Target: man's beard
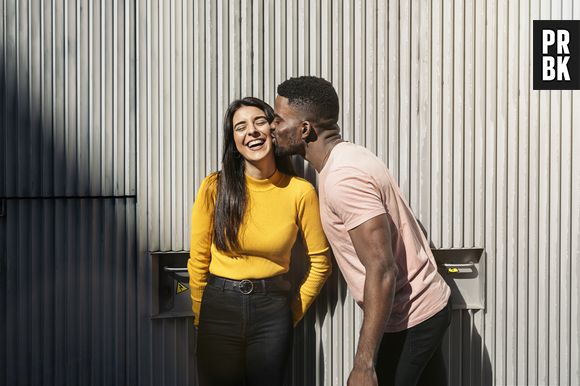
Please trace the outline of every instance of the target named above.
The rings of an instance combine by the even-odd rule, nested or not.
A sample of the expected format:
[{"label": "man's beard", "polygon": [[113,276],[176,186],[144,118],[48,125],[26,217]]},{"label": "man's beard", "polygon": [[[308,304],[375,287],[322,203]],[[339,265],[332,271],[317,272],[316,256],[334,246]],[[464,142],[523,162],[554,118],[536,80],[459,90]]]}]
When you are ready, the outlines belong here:
[{"label": "man's beard", "polygon": [[304,148],[304,144],[296,134],[292,134],[288,139],[288,145],[284,147],[280,147],[277,140],[275,143],[275,156],[289,156],[298,154],[303,155],[305,154]]},{"label": "man's beard", "polygon": [[302,144],[300,143],[295,143],[293,142],[287,147],[282,148],[276,144],[275,147],[275,155],[278,156],[290,156],[298,154],[302,154],[304,153]]}]

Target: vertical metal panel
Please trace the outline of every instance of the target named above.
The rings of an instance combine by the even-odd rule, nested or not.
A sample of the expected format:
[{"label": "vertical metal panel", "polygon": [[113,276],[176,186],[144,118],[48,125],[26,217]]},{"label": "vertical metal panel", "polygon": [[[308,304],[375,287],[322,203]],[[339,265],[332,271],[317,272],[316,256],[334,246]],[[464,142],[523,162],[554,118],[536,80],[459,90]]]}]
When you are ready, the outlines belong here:
[{"label": "vertical metal panel", "polygon": [[429,1],[422,1],[415,7],[419,13],[419,17],[416,30],[418,35],[417,40],[417,50],[413,56],[418,57],[417,64],[417,86],[418,90],[417,105],[415,110],[417,115],[414,126],[417,140],[415,144],[412,170],[421,170],[413,175],[413,184],[417,193],[411,197],[410,203],[423,223],[429,224],[431,219],[429,206],[430,198],[431,171],[430,167],[431,159],[431,144],[429,140],[432,131],[431,108],[432,83],[431,74],[431,67],[433,58],[431,49],[432,41],[431,37],[432,31],[432,11]]},{"label": "vertical metal panel", "polygon": [[96,4],[85,0],[25,1],[1,1],[2,14],[0,29],[0,197],[7,210],[0,218],[0,330],[0,384],[13,385],[91,384],[96,385],[137,384],[138,371],[137,306],[136,195],[135,94],[129,87],[135,87],[135,9],[134,4],[114,1]]},{"label": "vertical metal panel", "polygon": [[[539,170],[538,191],[539,201],[538,218],[540,222],[538,229],[538,314],[538,331],[537,336],[539,349],[537,360],[537,384],[548,384],[550,357],[549,349],[550,345],[549,332],[549,308],[551,299],[549,290],[550,270],[551,266],[549,258],[550,254],[549,238],[550,234],[550,199],[549,195],[550,183],[549,163],[550,149],[550,104],[551,91],[540,91],[539,108],[539,157],[537,166]],[[539,19],[551,19],[550,6],[552,2],[540,2],[539,7]]]},{"label": "vertical metal panel", "polygon": [[[453,189],[452,172],[454,157],[449,155],[454,154],[453,149],[452,137],[453,129],[453,78],[454,74],[453,61],[453,31],[454,21],[453,2],[443,1],[442,8],[442,31],[443,35],[442,50],[442,95],[441,135],[440,140],[441,146],[441,179],[434,184],[441,184],[441,204],[435,203],[435,206],[440,206],[441,210],[439,226],[435,226],[435,230],[440,227],[439,232],[441,236],[441,241],[434,240],[435,244],[444,247],[450,247],[453,242],[452,220],[453,208],[452,209],[453,200],[446,199],[452,196]],[[393,143],[390,145],[396,147]]]},{"label": "vertical metal panel", "polygon": [[2,315],[0,323],[3,331],[1,341],[0,383],[7,385],[34,385],[81,384],[104,385],[137,384],[137,332],[135,328],[137,316],[137,306],[134,300],[136,288],[135,272],[137,263],[135,236],[135,198],[99,199],[88,198],[83,199],[12,199],[7,201],[6,216],[0,219],[0,286]]},{"label": "vertical metal panel", "polygon": [[[528,290],[531,270],[528,257],[530,249],[528,243],[528,224],[531,218],[530,213],[530,193],[528,187],[530,175],[529,159],[531,128],[529,110],[531,99],[530,87],[531,64],[530,33],[532,25],[530,18],[530,2],[523,2],[518,12],[520,26],[518,35],[519,39],[518,68],[520,68],[518,81],[519,88],[523,90],[521,97],[517,99],[518,104],[518,136],[517,140],[518,152],[517,210],[517,227],[516,231],[517,242],[513,242],[517,250],[517,264],[514,268],[517,273],[517,286],[514,299],[517,305],[517,314],[514,322],[516,326],[528,325],[528,329],[519,328],[512,338],[517,341],[516,358],[516,363],[529,364],[528,340],[529,326],[529,313]],[[517,366],[516,375],[517,382],[528,384],[529,375],[526,366]]]},{"label": "vertical metal panel", "polygon": [[[6,14],[6,2],[3,0],[0,6],[2,14],[0,18],[0,42],[2,42],[2,46],[0,48],[0,122],[0,138],[2,138],[2,144],[5,144],[7,136],[5,127],[6,123],[6,98],[8,89],[6,83],[6,70],[5,54],[7,46],[6,41],[6,33],[5,35],[7,19]],[[6,174],[5,167],[1,167],[0,170],[0,192],[5,192],[6,180]],[[4,150],[0,156],[0,161],[3,166],[6,165],[5,154]]]},{"label": "vertical metal panel", "polygon": [[[431,67],[430,71],[432,80],[431,87],[430,107],[431,123],[430,156],[430,184],[428,189],[429,199],[429,221],[426,222],[424,217],[420,217],[423,221],[424,225],[430,229],[430,236],[434,243],[441,245],[441,205],[436,204],[442,202],[442,190],[443,186],[440,182],[442,174],[442,158],[441,153],[442,149],[441,142],[443,126],[442,116],[443,104],[442,100],[443,92],[442,72],[444,56],[443,47],[443,2],[439,0],[432,1],[431,34],[431,44],[432,52]],[[422,213],[417,215],[424,216]],[[385,147],[389,148],[386,143]]]},{"label": "vertical metal panel", "polygon": [[[538,184],[539,180],[539,143],[540,123],[539,116],[540,96],[541,92],[530,93],[529,114],[530,119],[529,132],[529,153],[538,155],[529,159],[529,180],[527,185],[529,192],[529,202],[528,207],[529,221],[526,241],[529,247],[528,257],[529,261],[528,312],[529,317],[527,338],[528,344],[528,355],[527,368],[538,369],[538,355],[540,347],[544,347],[543,342],[539,342],[538,336],[539,322],[539,284],[538,280],[539,274],[539,235],[540,221]],[[533,0],[530,4],[530,20],[540,19],[539,10],[539,2]],[[538,370],[527,373],[527,381],[531,384],[538,384]],[[530,36],[532,30],[530,24]]]},{"label": "vertical metal panel", "polygon": [[[496,110],[496,99],[497,75],[498,69],[496,64],[498,55],[497,50],[497,5],[495,1],[487,1],[486,17],[487,22],[486,39],[486,98],[485,107],[486,111],[485,148],[486,153],[485,162],[485,209],[485,228],[484,245],[487,252],[487,275],[489,279],[486,283],[486,322],[484,328],[485,347],[490,353],[491,368],[495,368],[496,332],[496,288],[492,279],[495,275],[496,221],[495,215],[496,211],[496,179],[495,175],[496,167]],[[492,375],[484,373],[484,380],[485,384],[493,383]]]},{"label": "vertical metal panel", "polygon": [[[570,208],[570,263],[570,286],[568,290],[570,293],[570,331],[568,339],[570,342],[570,384],[580,384],[580,367],[576,364],[580,363],[580,341],[575,338],[580,330],[580,298],[576,295],[580,286],[580,177],[580,153],[574,150],[571,155],[571,165],[570,169],[571,181]],[[571,110],[571,137],[570,141],[572,149],[577,149],[580,144],[580,133],[578,129],[580,125],[580,93],[577,91],[572,91],[571,100],[572,109]],[[573,4],[573,19],[580,19],[580,6]]]},{"label": "vertical metal panel", "polygon": [[131,93],[128,83],[135,71],[127,57],[134,44],[129,38],[134,13],[132,5],[114,1],[98,3],[68,0],[42,1],[33,0],[21,1],[6,0],[2,2],[3,11],[0,65],[2,69],[2,124],[3,140],[0,145],[3,161],[0,197],[97,196],[129,196],[135,194],[135,175],[130,171],[135,169],[135,126],[129,122],[131,111],[128,103]]}]

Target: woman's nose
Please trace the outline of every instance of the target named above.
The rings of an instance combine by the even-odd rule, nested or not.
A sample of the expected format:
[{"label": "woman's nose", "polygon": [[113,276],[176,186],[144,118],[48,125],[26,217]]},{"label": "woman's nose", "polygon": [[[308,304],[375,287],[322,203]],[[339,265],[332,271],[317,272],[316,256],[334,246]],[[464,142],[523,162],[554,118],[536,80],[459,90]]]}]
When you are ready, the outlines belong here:
[{"label": "woman's nose", "polygon": [[254,136],[258,135],[258,136],[260,135],[259,131],[255,125],[253,124],[249,124],[248,129],[248,133],[250,136]]}]

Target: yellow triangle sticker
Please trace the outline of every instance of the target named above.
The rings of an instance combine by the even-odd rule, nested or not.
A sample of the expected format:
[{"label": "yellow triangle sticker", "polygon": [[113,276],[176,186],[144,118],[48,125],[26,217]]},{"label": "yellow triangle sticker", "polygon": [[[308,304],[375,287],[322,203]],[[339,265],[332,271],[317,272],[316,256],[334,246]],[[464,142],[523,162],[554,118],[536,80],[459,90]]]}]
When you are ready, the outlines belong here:
[{"label": "yellow triangle sticker", "polygon": [[183,292],[188,290],[188,287],[185,285],[179,282],[177,282],[177,284],[176,293],[179,294]]}]

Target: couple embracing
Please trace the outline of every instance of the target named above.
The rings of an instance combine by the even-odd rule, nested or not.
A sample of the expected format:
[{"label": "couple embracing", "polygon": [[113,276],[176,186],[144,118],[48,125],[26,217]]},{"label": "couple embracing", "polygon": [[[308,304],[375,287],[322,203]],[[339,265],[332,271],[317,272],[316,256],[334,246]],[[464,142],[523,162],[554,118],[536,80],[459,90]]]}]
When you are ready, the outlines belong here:
[{"label": "couple embracing", "polygon": [[[188,266],[195,324],[198,328],[197,359],[200,385],[283,385],[292,346],[293,330],[320,291],[331,271],[330,246],[351,293],[364,312],[354,363],[347,386],[402,385],[447,385],[440,341],[450,323],[449,288],[439,274],[428,242],[393,176],[381,160],[365,148],[342,140],[338,124],[339,98],[333,86],[323,78],[304,76],[286,80],[278,86],[274,109],[258,98],[246,98],[232,102],[225,114],[223,133],[224,142],[222,169],[206,177],[200,187],[193,207],[190,255]],[[298,289],[292,287],[286,276],[298,232],[302,234],[310,266]],[[319,172],[319,197],[311,184],[295,175],[289,155],[303,156]]]}]

